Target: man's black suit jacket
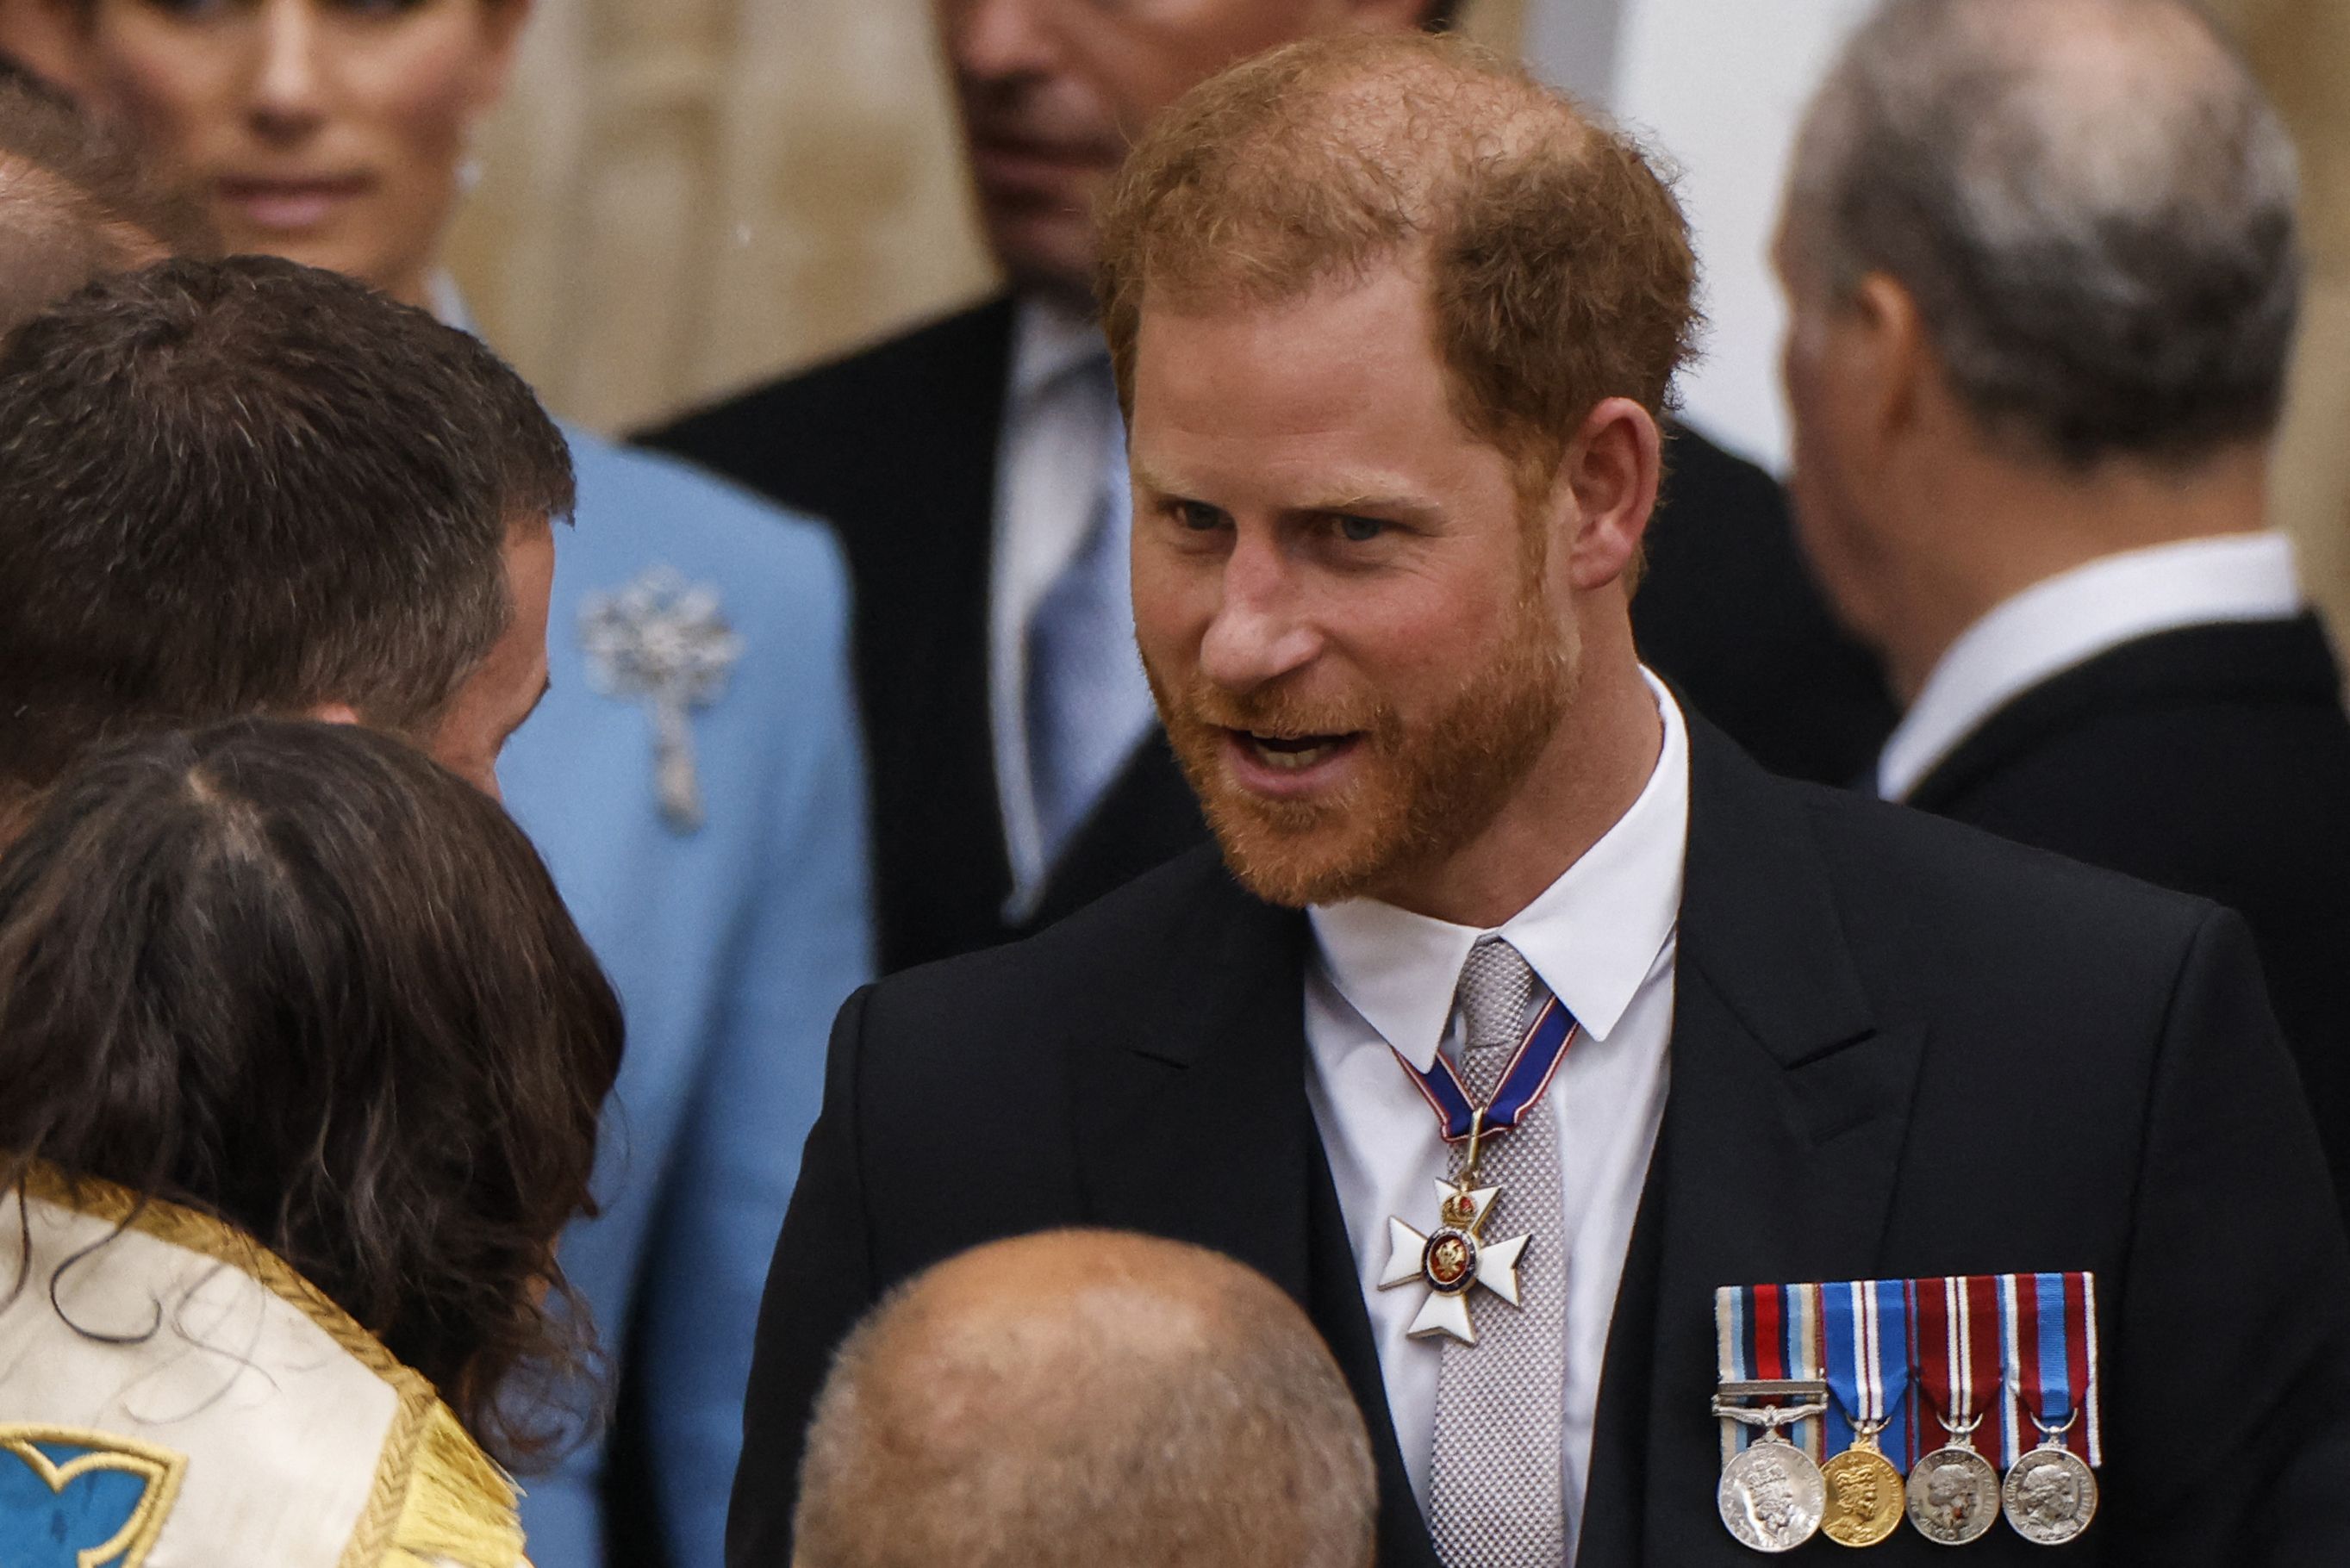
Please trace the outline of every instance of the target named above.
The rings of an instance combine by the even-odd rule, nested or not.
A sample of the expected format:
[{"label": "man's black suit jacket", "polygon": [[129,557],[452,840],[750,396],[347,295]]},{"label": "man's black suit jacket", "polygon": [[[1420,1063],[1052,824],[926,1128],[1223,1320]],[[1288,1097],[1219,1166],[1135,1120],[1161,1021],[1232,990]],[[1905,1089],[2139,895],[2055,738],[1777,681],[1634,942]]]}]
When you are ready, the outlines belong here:
[{"label": "man's black suit jacket", "polygon": [[[1669,1100],[1607,1347],[1580,1560],[1583,1568],[1727,1568],[1753,1561],[1718,1522],[1712,1290],[1726,1284],[2084,1268],[2096,1272],[2104,1355],[2105,1509],[2070,1560],[2136,1567],[2343,1563],[2350,1526],[2350,1249],[2241,922],[2226,911],[1855,795],[1772,779],[1705,725],[1696,723]],[[1302,977],[1310,936],[1304,917],[1250,898],[1202,849],[1028,941],[891,978],[852,997],[836,1025],[825,1099],[766,1290],[729,1532],[732,1568],[785,1568],[803,1427],[835,1342],[883,1290],[935,1261],[991,1238],[1072,1224],[1127,1228],[1214,1246],[1265,1272],[1306,1306],[1350,1376],[1378,1454],[1384,1568],[1434,1568],[1389,1419],[1359,1278],[1306,1097]],[[2047,1561],[2004,1527],[1965,1552],[1982,1568]],[[1871,1559],[1887,1565],[1956,1562],[1906,1529]]]},{"label": "man's black suit jacket", "polygon": [[2308,1087],[2345,1215],[2350,1213],[2350,716],[2344,713],[2340,671],[2320,621],[2303,618],[2199,626],[2137,639],[2057,675],[2005,703],[1917,784],[1909,804],[1999,834],[2231,907],[2248,921],[2267,977],[2272,1002]]},{"label": "man's black suit jacket", "polygon": [[[997,459],[1015,311],[1001,298],[691,415],[644,438],[834,524],[844,544],[857,597],[856,656],[870,760],[881,961],[886,971],[984,947],[1042,927],[1205,838],[1198,806],[1155,731],[1062,856],[1034,919],[1012,924],[1003,915],[1012,879],[996,789],[988,695],[989,584]],[[1841,783],[1861,772],[1891,726],[1894,713],[1873,660],[1836,632],[1795,554],[1782,491],[1765,473],[1688,433],[1673,443],[1670,500],[1651,528],[1650,569],[1634,613],[1645,656],[1774,770]]]}]

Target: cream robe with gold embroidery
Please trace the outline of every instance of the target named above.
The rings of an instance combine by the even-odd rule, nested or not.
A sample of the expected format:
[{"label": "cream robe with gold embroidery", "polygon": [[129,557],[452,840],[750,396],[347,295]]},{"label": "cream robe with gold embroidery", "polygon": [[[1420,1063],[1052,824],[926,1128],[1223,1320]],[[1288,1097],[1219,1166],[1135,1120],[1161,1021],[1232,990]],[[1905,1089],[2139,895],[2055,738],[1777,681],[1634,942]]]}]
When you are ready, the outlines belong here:
[{"label": "cream robe with gold embroidery", "polygon": [[0,1466],[22,1465],[56,1491],[96,1466],[146,1476],[144,1501],[100,1551],[78,1553],[88,1568],[214,1568],[232,1562],[289,1568],[525,1567],[513,1484],[468,1436],[429,1385],[276,1256],[234,1229],[171,1203],[145,1203],[112,1185],[85,1180],[72,1192],[56,1172],[36,1168],[26,1186],[30,1260],[19,1282],[18,1205],[0,1207]]}]

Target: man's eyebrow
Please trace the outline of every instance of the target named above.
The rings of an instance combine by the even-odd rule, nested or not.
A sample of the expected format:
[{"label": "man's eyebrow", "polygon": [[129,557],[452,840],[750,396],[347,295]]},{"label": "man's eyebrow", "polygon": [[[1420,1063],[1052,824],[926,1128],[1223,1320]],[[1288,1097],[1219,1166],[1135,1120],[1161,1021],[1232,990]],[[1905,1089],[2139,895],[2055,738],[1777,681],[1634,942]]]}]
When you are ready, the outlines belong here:
[{"label": "man's eyebrow", "polygon": [[1303,518],[1357,515],[1407,524],[1431,524],[1440,521],[1444,514],[1442,507],[1415,496],[1353,488],[1284,508],[1286,515]]},{"label": "man's eyebrow", "polygon": [[[1292,517],[1365,513],[1409,521],[1432,519],[1440,514],[1440,508],[1417,496],[1383,491],[1368,486],[1349,485],[1324,496],[1284,506],[1282,511]],[[1139,462],[1132,464],[1132,475],[1137,487],[1145,493],[1168,496],[1182,496],[1182,487],[1169,483]]]}]

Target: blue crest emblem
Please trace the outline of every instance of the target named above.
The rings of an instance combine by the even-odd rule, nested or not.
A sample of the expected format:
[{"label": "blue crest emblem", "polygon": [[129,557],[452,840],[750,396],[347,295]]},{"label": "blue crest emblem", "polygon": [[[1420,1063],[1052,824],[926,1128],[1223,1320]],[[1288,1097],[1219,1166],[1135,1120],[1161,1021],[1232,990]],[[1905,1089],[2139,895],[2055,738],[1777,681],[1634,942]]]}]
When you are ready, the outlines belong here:
[{"label": "blue crest emblem", "polygon": [[0,1424],[0,1563],[11,1568],[139,1568],[151,1549],[176,1497],[186,1462],[182,1455],[135,1440],[102,1433],[48,1427]]}]

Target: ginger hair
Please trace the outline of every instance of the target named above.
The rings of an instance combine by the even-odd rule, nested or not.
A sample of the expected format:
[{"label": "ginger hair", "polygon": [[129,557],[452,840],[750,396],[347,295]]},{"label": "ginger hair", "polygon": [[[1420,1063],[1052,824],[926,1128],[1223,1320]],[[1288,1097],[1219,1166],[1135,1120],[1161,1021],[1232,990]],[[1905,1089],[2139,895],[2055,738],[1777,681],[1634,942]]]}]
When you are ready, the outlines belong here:
[{"label": "ginger hair", "polygon": [[1659,418],[1672,406],[1674,375],[1694,350],[1696,265],[1686,222],[1665,177],[1632,140],[1488,52],[1445,36],[1338,36],[1305,40],[1265,53],[1202,83],[1157,119],[1131,153],[1103,209],[1097,292],[1123,404],[1131,412],[1137,339],[1145,306],[1181,309],[1275,304],[1398,264],[1423,269],[1456,419],[1511,460],[1523,491],[1546,489],[1584,417],[1607,397],[1631,398]]}]

